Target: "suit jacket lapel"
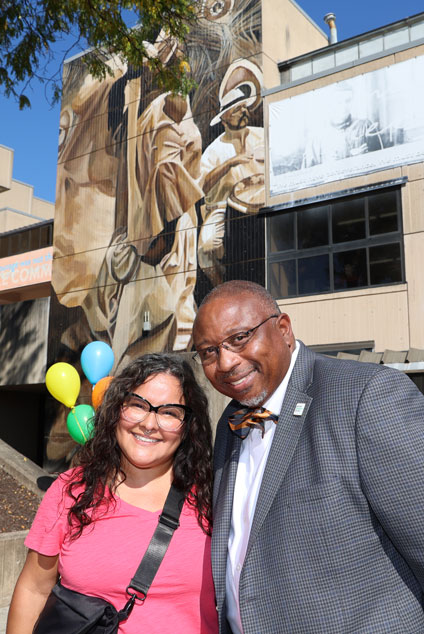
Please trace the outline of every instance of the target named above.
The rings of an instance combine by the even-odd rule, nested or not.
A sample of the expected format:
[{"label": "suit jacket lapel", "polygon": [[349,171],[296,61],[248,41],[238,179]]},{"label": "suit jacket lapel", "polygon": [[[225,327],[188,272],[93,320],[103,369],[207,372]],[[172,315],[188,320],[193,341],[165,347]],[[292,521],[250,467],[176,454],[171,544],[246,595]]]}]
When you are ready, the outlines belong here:
[{"label": "suit jacket lapel", "polygon": [[[216,595],[217,605],[220,606],[224,602],[225,596],[226,569],[228,544],[231,525],[232,507],[236,476],[241,443],[241,439],[231,432],[228,427],[227,436],[227,453],[220,480],[217,491],[214,491],[214,502],[213,515],[214,525],[212,537],[212,564]],[[232,402],[225,411],[226,420],[233,411],[240,407],[240,405],[235,406]]]},{"label": "suit jacket lapel", "polygon": [[[312,381],[314,355],[301,342],[301,348],[289,382],[265,469],[259,493],[246,554],[246,559],[251,547],[259,532],[285,476],[298,442],[312,399],[305,393]],[[298,415],[294,414],[297,404],[304,405],[302,413]]]}]

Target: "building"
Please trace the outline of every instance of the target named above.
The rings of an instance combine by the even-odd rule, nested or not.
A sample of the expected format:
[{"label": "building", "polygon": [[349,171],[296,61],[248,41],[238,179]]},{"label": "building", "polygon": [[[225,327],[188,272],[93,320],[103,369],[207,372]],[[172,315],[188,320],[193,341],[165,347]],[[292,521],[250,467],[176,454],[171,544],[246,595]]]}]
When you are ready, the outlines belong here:
[{"label": "building", "polygon": [[[108,343],[115,353],[115,373],[132,358],[149,351],[172,350],[188,354],[192,348],[191,332],[198,302],[213,285],[236,274],[260,280],[264,266],[257,263],[257,251],[263,252],[263,242],[257,248],[256,239],[243,251],[234,230],[250,233],[258,210],[265,203],[264,173],[265,143],[261,89],[279,84],[277,59],[291,57],[325,45],[327,37],[293,1],[230,0],[223,3],[203,2],[203,14],[191,31],[187,43],[190,68],[199,87],[187,98],[158,91],[147,67],[138,73],[112,58],[109,63],[115,74],[101,82],[88,75],[80,55],[67,61],[64,72],[56,199],[48,364],[64,360],[78,367],[83,346],[96,339]],[[54,403],[46,428],[46,467],[56,470],[69,461],[74,445],[65,442],[67,408]],[[177,54],[178,43],[159,32],[150,45],[165,64]],[[79,402],[90,402],[91,386],[83,379]],[[245,191],[234,191],[238,183]]]},{"label": "building", "polygon": [[[362,360],[397,363],[421,382],[424,342],[421,326],[424,298],[421,281],[424,186],[424,118],[419,108],[424,87],[424,13],[329,46],[327,35],[291,0],[230,0],[204,3],[204,14],[188,38],[189,63],[199,87],[187,98],[158,91],[147,68],[138,73],[112,58],[109,63],[114,72],[101,83],[88,75],[81,56],[67,60],[64,71],[53,244],[53,263],[47,337],[47,365],[64,360],[78,368],[82,348],[94,339],[108,343],[115,353],[114,373],[135,356],[152,351],[172,350],[190,355],[191,331],[197,305],[209,289],[226,279],[245,278],[266,285],[292,318],[296,334],[306,343],[329,354],[355,355]],[[65,468],[76,449],[66,430],[67,409],[47,396],[39,424],[44,436],[44,466],[53,471]],[[176,54],[178,44],[159,33],[151,45],[166,64]],[[91,387],[84,379],[78,402],[90,402]]]},{"label": "building", "polygon": [[266,216],[266,282],[269,289],[293,318],[295,329],[306,343],[328,353],[393,364],[409,373],[418,372],[413,378],[421,385],[424,359],[424,289],[421,277],[424,253],[424,122],[421,105],[424,94],[424,14],[420,14],[361,35],[279,63],[280,87],[265,91],[265,127],[268,133],[267,200],[263,212]]},{"label": "building", "polygon": [[0,145],[0,357],[0,400],[2,414],[0,428],[0,437],[40,465],[43,459],[43,442],[45,403],[44,377],[46,369],[51,277],[54,204],[33,196],[33,186],[13,180],[13,150]]}]

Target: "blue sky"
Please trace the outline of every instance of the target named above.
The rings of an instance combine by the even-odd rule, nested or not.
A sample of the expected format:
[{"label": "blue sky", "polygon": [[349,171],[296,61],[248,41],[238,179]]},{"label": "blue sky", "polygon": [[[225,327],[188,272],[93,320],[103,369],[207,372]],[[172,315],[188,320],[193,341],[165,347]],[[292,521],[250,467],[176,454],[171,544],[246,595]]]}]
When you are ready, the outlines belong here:
[{"label": "blue sky", "polygon": [[[43,86],[34,82],[32,90],[28,93],[32,103],[31,110],[20,111],[15,101],[0,95],[0,144],[14,149],[14,163],[13,178],[34,186],[34,195],[54,203],[55,197],[56,169],[59,116],[59,106],[51,107],[46,99]],[[331,11],[336,14],[339,40],[344,39],[418,13],[424,10],[423,3],[418,0],[403,0],[402,2],[391,0],[385,2],[365,0],[358,0],[354,3],[346,0],[296,0],[302,8],[327,33],[327,29],[322,16]]]}]

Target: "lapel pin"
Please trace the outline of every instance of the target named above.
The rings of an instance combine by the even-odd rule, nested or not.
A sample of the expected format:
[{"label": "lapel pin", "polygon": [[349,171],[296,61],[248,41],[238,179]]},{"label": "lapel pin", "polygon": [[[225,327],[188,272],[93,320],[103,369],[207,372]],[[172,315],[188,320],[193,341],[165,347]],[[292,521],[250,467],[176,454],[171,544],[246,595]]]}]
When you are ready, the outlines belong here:
[{"label": "lapel pin", "polygon": [[293,413],[293,415],[298,416],[302,416],[306,403],[297,403]]}]

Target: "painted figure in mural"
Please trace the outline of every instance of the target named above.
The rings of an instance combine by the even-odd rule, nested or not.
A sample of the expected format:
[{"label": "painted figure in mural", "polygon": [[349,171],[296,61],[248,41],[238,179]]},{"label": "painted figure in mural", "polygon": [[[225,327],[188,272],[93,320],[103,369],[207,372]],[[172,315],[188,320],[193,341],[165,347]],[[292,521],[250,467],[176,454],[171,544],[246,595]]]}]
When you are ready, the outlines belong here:
[{"label": "painted figure in mural", "polygon": [[[112,345],[118,366],[144,352],[189,349],[196,302],[202,298],[209,284],[198,272],[198,259],[205,251],[197,249],[198,225],[202,223],[201,204],[205,172],[201,173],[201,149],[209,145],[216,129],[210,122],[220,97],[239,86],[248,101],[248,116],[253,125],[246,126],[240,136],[247,133],[247,153],[255,153],[256,160],[248,161],[239,175],[235,174],[224,196],[242,207],[244,216],[248,216],[254,196],[263,186],[263,130],[253,126],[262,124],[260,101],[260,72],[256,64],[231,64],[235,58],[253,59],[261,50],[261,0],[201,0],[203,15],[189,33],[187,47],[192,74],[199,86],[187,100],[160,93],[148,68],[138,73],[115,60],[110,61],[115,75],[99,82],[89,76],[78,58],[65,65],[61,120],[61,141],[58,166],[52,283],[54,291],[50,305],[52,329],[49,334],[49,363],[64,360],[77,365],[81,349],[94,338]],[[57,413],[53,408],[46,417],[49,422],[47,452],[49,470],[59,470],[76,449],[66,430],[66,412]],[[158,55],[164,63],[178,55],[178,44],[160,33],[154,43],[147,46],[150,56]],[[229,87],[222,77],[228,67],[235,71]],[[254,131],[259,131],[256,148]]]},{"label": "painted figure in mural", "polygon": [[201,4],[202,6],[202,14],[204,18],[210,21],[219,22],[226,19],[226,16],[230,13],[232,8],[234,4],[234,0],[202,0]]},{"label": "painted figure in mural", "polygon": [[[149,544],[172,484],[186,496],[177,527],[144,602],[136,601],[129,618],[118,626],[121,634],[180,632],[186,634],[217,634],[218,627],[211,568],[210,541],[211,499],[211,430],[205,394],[197,383],[189,363],[180,356],[152,354],[136,359],[113,380],[96,415],[94,438],[80,449],[79,466],[60,475],[47,491],[26,540],[29,550],[25,565],[17,583],[10,608],[7,634],[30,634],[51,590],[60,576],[62,585],[70,590],[105,599],[121,610],[128,601],[127,587]],[[58,622],[56,632],[62,631]]]},{"label": "painted figure in mural", "polygon": [[[159,95],[138,117],[137,110],[138,99],[132,100],[134,110],[128,128],[127,162],[128,166],[128,215],[126,227],[117,229],[107,250],[97,287],[105,298],[94,307],[96,319],[102,306],[101,318],[120,361],[127,355],[140,354],[148,349],[187,349],[195,313],[193,291],[196,280],[197,259],[196,250],[196,216],[195,203],[204,196],[197,182],[200,174],[201,140],[199,131],[193,120],[188,99],[166,93]],[[148,338],[142,336],[143,318],[148,313],[151,330]]]},{"label": "painted figure in mural", "polygon": [[[196,229],[201,210],[194,211],[203,197],[202,177],[200,173],[201,137],[203,133],[203,147],[208,144],[210,135],[209,110],[214,105],[221,77],[217,69],[230,67],[219,89],[221,102],[231,89],[245,90],[248,116],[260,103],[260,70],[249,61],[231,64],[235,50],[249,58],[260,50],[261,16],[260,3],[249,0],[203,0],[202,5],[203,16],[194,30],[188,46],[193,75],[199,82],[199,88],[188,101],[161,94],[147,71],[137,75],[114,59],[110,61],[115,75],[100,83],[87,75],[77,59],[66,65],[61,120],[61,143],[59,152],[52,283],[59,305],[54,311],[65,324],[61,337],[62,347],[74,352],[93,339],[101,339],[111,344],[118,360],[150,350],[190,348],[190,335],[195,312],[194,291],[197,262]],[[235,183],[239,184],[239,197],[234,194],[234,205],[253,201],[249,191],[262,189],[257,180],[263,178],[263,130],[245,125],[243,116],[240,130],[232,135],[239,154],[249,163],[247,156],[255,151],[255,159],[238,171],[233,167],[226,179],[220,176],[221,185],[213,182],[217,175],[209,174],[207,182],[212,209],[207,202],[205,216],[212,210],[217,190],[227,181],[225,199],[229,198]],[[160,33],[155,42],[147,47],[151,56],[159,56],[164,64],[178,54],[177,44]],[[148,337],[142,335],[146,314],[151,328]],[[56,360],[57,345],[52,341],[49,354]],[[209,243],[204,229],[205,247],[200,254],[208,251]],[[65,315],[59,306],[75,310]],[[247,184],[243,179],[260,174]],[[205,165],[202,175],[211,170]]]},{"label": "painted figure in mural", "polygon": [[[62,105],[54,241],[55,256],[52,280],[57,299],[70,312],[55,313],[54,321],[61,320],[60,345],[54,338],[55,359],[76,363],[83,346],[95,338],[112,344],[117,361],[148,351],[187,346],[190,339],[194,312],[193,290],[196,279],[196,219],[192,201],[204,195],[195,182],[200,173],[201,139],[197,128],[192,122],[189,101],[167,95],[159,96],[140,113],[141,105],[146,99],[146,78],[135,77],[116,60],[110,60],[115,75],[101,82],[93,80],[77,63],[71,63],[64,80],[68,96]],[[60,469],[64,460],[68,465],[76,447],[66,430],[66,413],[62,407],[58,412],[50,412],[47,417],[50,422],[46,452],[48,468]],[[146,215],[140,192],[140,179],[150,187],[149,205],[157,188],[162,197],[157,206],[160,215],[172,198],[172,204],[164,215],[162,230],[157,215],[152,223],[152,233],[138,234]],[[161,39],[160,33],[155,44],[156,52],[164,62],[175,50],[173,43]],[[169,176],[172,171],[175,177],[173,195]],[[185,185],[178,203],[178,183]],[[143,329],[144,319],[151,328],[147,336]],[[130,244],[127,230],[137,242]],[[152,236],[150,240],[140,240],[141,235]],[[176,225],[183,230],[176,234]]]},{"label": "painted figure in mural", "polygon": [[223,261],[224,249],[225,223],[227,218],[227,205],[243,213],[250,213],[264,204],[264,132],[263,127],[248,126],[251,111],[257,107],[261,100],[261,71],[252,61],[239,59],[233,62],[228,68],[221,83],[219,94],[220,110],[210,123],[211,127],[221,122],[225,131],[209,145],[203,153],[201,163],[203,190],[205,194],[204,216],[199,238],[198,250],[199,264],[214,286],[224,280],[225,273]]},{"label": "painted figure in mural", "polygon": [[52,273],[52,283],[60,303],[69,308],[83,305],[89,289],[93,287],[105,253],[92,246],[107,245],[115,228],[115,191],[118,168],[118,159],[115,154],[110,129],[105,123],[103,114],[97,126],[93,126],[93,119],[99,112],[104,113],[108,111],[109,94],[114,82],[124,74],[124,69],[111,62],[115,76],[106,78],[103,82],[96,81],[90,76],[86,76],[70,103],[63,106],[61,111],[55,217],[54,250],[54,261]]},{"label": "painted figure in mural", "polygon": [[[146,347],[142,341],[144,319],[147,313],[151,328],[147,349],[185,349],[188,345],[195,313],[193,294],[197,268],[195,203],[204,196],[197,182],[200,175],[201,136],[192,116],[188,99],[164,93],[159,95],[140,113],[141,77],[129,78],[124,69],[117,69],[113,80],[94,82],[88,77],[70,107],[64,110],[62,117],[78,116],[82,123],[73,130],[74,141],[66,137],[59,178],[57,207],[66,207],[66,213],[58,213],[53,284],[60,302],[68,307],[82,306],[88,325],[87,339],[104,339],[113,347],[117,359],[121,361],[130,347],[132,356],[143,353]],[[89,125],[93,113],[101,109],[111,114],[111,94],[117,82],[125,78],[125,142],[115,143],[116,132],[102,120],[95,132],[84,130],[84,124]],[[93,146],[105,155],[108,163],[100,163],[98,154],[88,152]],[[66,332],[63,339],[71,348],[73,332]],[[72,254],[73,276],[69,274],[69,260],[65,254]],[[87,204],[92,211],[89,222],[84,214]],[[83,152],[91,163],[86,166],[80,159]],[[78,235],[78,252],[73,254],[73,245]],[[80,343],[81,331],[74,338]],[[109,248],[92,248],[107,244]]]},{"label": "painted figure in mural", "polygon": [[343,83],[333,91],[327,102],[329,117],[328,121],[306,147],[303,163],[303,167],[311,167],[315,165],[356,156],[370,152],[383,149],[385,146],[382,133],[378,122],[365,118],[357,118],[352,114],[353,90],[347,83]]},{"label": "painted figure in mural", "polygon": [[[119,83],[127,84],[128,69],[115,57],[107,63],[113,71],[113,77],[107,76],[102,82],[85,73],[84,67],[76,62],[67,66],[63,82],[68,96],[61,109],[55,218],[54,259],[52,283],[61,304],[70,308],[82,305],[89,289],[93,287],[102,264],[105,248],[109,243],[116,226],[116,186],[122,163],[121,146],[114,135],[113,120],[123,116],[123,112],[117,112],[113,94]],[[176,43],[160,32],[154,44],[148,44],[152,55],[159,56],[164,64],[176,51]],[[130,94],[126,89],[125,111],[129,108]]]},{"label": "painted figure in mural", "polygon": [[399,634],[424,632],[424,533],[421,526],[424,509],[424,396],[405,374],[381,365],[342,360],[317,354],[294,337],[289,317],[262,286],[236,279],[213,289],[199,308],[194,327],[194,342],[206,376],[216,389],[232,399],[218,422],[214,452],[212,563],[221,634],[366,634]]}]

